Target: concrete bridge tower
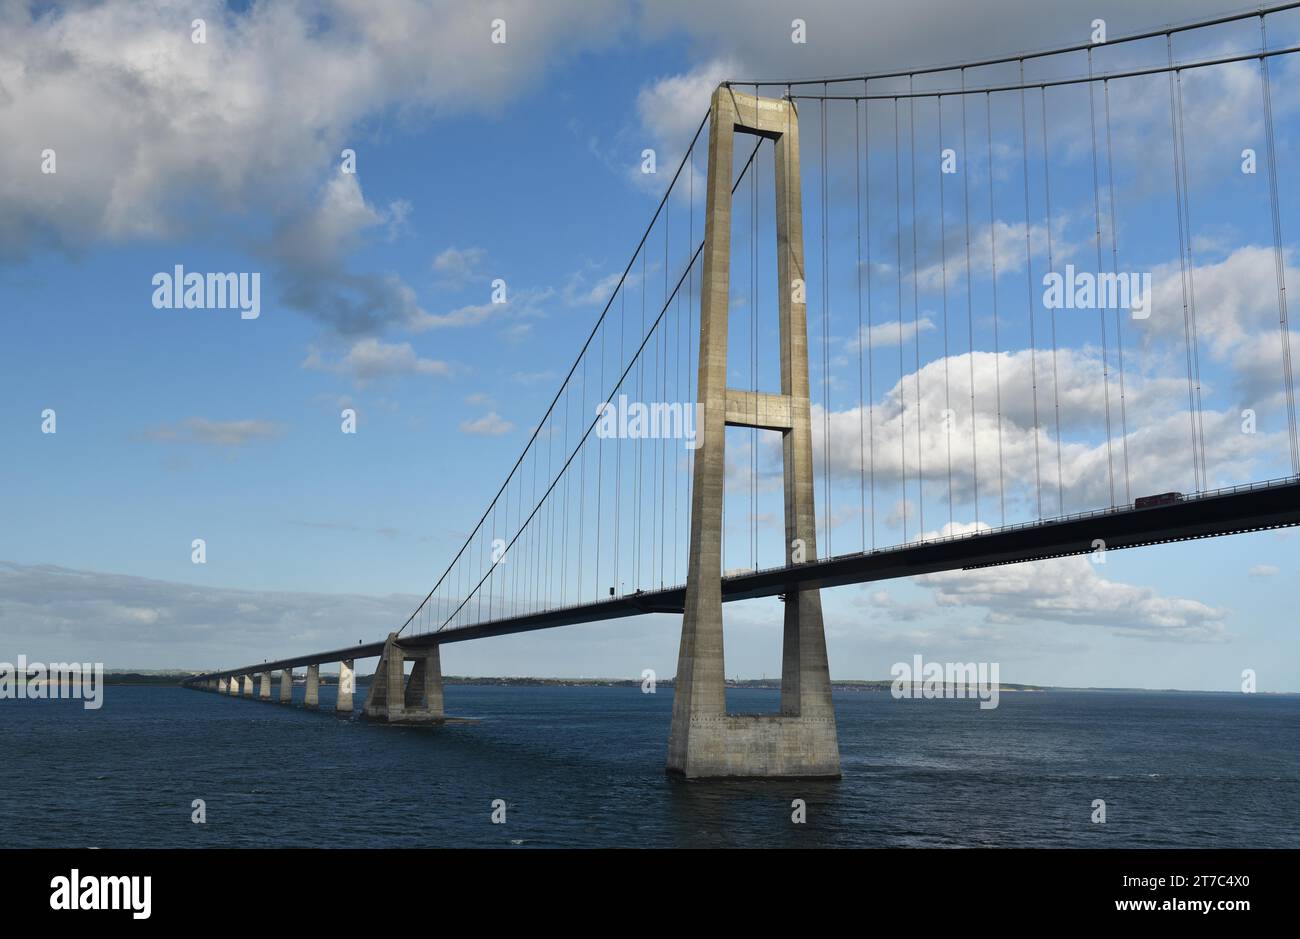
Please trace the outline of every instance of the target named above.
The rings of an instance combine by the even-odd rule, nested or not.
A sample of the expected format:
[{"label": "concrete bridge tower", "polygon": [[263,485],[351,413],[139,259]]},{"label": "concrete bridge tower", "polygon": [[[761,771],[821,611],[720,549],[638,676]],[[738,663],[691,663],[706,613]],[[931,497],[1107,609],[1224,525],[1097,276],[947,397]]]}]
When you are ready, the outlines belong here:
[{"label": "concrete bridge tower", "polygon": [[[797,113],[793,101],[744,95],[725,86],[716,89],[711,103],[699,359],[699,390],[703,411],[703,441],[695,455],[688,576],[667,763],[667,771],[690,777],[760,776],[839,777],[840,765],[819,591],[792,586],[785,595],[781,711],[779,715],[734,715],[726,714],[721,591],[721,560],[726,426],[757,427],[783,433],[786,563],[813,561],[816,552],[804,263]],[[733,143],[736,132],[767,137],[774,142],[781,393],[775,394],[730,389],[726,387],[732,204]]]}]

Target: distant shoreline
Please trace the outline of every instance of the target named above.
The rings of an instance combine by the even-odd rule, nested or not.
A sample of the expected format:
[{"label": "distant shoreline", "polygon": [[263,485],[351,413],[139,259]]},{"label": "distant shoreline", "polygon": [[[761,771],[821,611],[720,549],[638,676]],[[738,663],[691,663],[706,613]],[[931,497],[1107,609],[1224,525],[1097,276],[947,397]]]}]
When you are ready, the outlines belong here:
[{"label": "distant shoreline", "polygon": [[[444,676],[444,685],[519,687],[612,687],[639,688],[644,681],[631,678],[548,678],[512,676]],[[1000,683],[999,692],[1099,692],[1214,694],[1237,695],[1242,692],[1168,688],[1158,689],[1119,687],[1082,687]],[[178,684],[193,677],[197,672],[179,671],[151,672],[106,671],[104,677],[105,685],[168,686]],[[895,684],[893,679],[858,680],[832,680],[833,689],[841,691],[887,691]],[[727,679],[726,687],[780,690],[780,678]],[[320,676],[322,686],[337,685],[337,676],[329,673]],[[1255,694],[1270,696],[1296,696],[1299,692],[1260,692]],[[670,678],[656,681],[658,687],[671,689],[675,682]],[[369,685],[372,675],[357,675],[358,685]]]}]

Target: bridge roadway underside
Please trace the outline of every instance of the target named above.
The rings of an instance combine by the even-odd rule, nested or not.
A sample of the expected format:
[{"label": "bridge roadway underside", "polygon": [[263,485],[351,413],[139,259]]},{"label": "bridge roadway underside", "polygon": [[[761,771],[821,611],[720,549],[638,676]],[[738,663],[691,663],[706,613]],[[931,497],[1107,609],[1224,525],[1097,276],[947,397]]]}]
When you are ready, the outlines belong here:
[{"label": "bridge roadway underside", "polygon": [[[930,540],[872,552],[844,555],[787,567],[745,573],[722,579],[722,599],[726,601],[778,595],[805,589],[841,586],[957,569],[971,569],[1094,552],[1100,540],[1106,551],[1300,525],[1300,479],[1256,488],[1196,497],[1174,504],[1139,509],[1125,508],[948,538]],[[682,613],[684,604],[684,585],[580,605],[507,617],[474,625],[401,638],[398,644],[405,650],[417,650],[428,646],[652,613]],[[385,644],[380,641],[195,676],[189,683],[221,675],[244,674],[380,656]]]}]

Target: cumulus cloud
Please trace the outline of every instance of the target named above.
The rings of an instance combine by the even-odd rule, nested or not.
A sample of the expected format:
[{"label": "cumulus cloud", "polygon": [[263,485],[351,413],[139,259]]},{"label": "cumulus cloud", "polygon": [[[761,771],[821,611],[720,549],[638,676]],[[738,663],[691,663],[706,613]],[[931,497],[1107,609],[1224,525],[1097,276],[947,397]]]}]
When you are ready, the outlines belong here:
[{"label": "cumulus cloud", "polygon": [[[1161,596],[1155,589],[1126,584],[1101,577],[1101,567],[1088,556],[1074,556],[968,571],[947,571],[915,577],[914,582],[934,589],[938,606],[985,608],[987,623],[996,624],[1053,622],[1071,626],[1098,626],[1123,636],[1153,640],[1222,641],[1228,638],[1225,623],[1228,612],[1194,600]],[[986,525],[956,523],[931,534],[937,536],[986,529]]]},{"label": "cumulus cloud", "polygon": [[[972,277],[990,276],[995,266],[1000,275],[1024,271],[1026,258],[1026,231],[1028,231],[1028,254],[1032,262],[1045,261],[1048,255],[1048,230],[1046,225],[996,219],[992,224],[980,224],[971,233],[970,260]],[[914,277],[923,290],[932,291],[943,289],[945,276],[949,290],[959,284],[966,275],[966,251],[956,249],[951,242],[948,246],[949,257],[940,258],[941,240],[937,228],[923,243],[919,267]],[[1066,239],[1067,219],[1059,212],[1053,212],[1052,249],[1054,259],[1068,257],[1078,249],[1078,245]],[[947,237],[952,240],[954,233],[950,232]]]},{"label": "cumulus cloud", "polygon": [[[110,0],[100,4],[63,6],[8,4],[0,8],[0,117],[9,139],[23,145],[0,148],[0,260],[21,260],[36,250],[80,251],[106,241],[174,239],[207,233],[236,238],[273,272],[268,282],[277,299],[347,338],[473,322],[491,312],[477,307],[432,316],[423,309],[414,289],[394,270],[359,270],[349,259],[367,237],[395,237],[404,230],[413,206],[399,198],[380,206],[365,199],[356,174],[339,172],[342,149],[357,148],[357,129],[375,114],[394,111],[411,120],[472,111],[494,112],[564,57],[611,43],[629,15],[615,0],[558,0],[542,8],[522,0],[503,0],[491,13],[508,20],[508,45],[490,43],[490,18],[464,3],[391,0],[371,4],[333,0],[312,8],[289,0],[271,0],[238,11],[215,0],[145,4]],[[452,282],[464,283],[482,259],[481,248],[450,249],[435,260],[435,270]],[[56,151],[58,172],[44,175],[36,158],[45,148]],[[192,43],[189,23],[198,16],[206,21],[207,43]],[[364,174],[365,150],[358,151],[358,174]]]},{"label": "cumulus cloud", "polygon": [[508,290],[504,301],[465,305],[444,313],[422,315],[415,327],[419,330],[478,326],[493,320],[515,320],[506,329],[522,325],[517,321],[539,318],[545,315],[543,304],[555,294],[552,288],[529,288],[516,290]]},{"label": "cumulus cloud", "polygon": [[[562,292],[562,298],[568,306],[603,306],[608,303],[623,276],[621,272],[614,272],[592,279],[589,271],[579,271],[571,275]],[[629,272],[624,282],[624,290],[629,290],[638,284],[641,276],[637,273]]]},{"label": "cumulus cloud", "polygon": [[[1105,433],[1107,388],[1099,379],[1102,369],[1099,354],[1091,349],[1061,349],[1057,352],[1054,383],[1050,351],[969,352],[925,363],[919,373],[910,371],[868,407],[832,411],[829,415],[829,450],[823,447],[827,417],[820,403],[812,406],[813,450],[818,465],[827,451],[832,476],[857,480],[865,459],[873,462],[876,481],[886,485],[917,478],[917,443],[926,480],[947,485],[948,455],[951,444],[954,496],[959,501],[973,498],[977,473],[985,496],[1003,479],[1009,497],[1037,502],[1031,490],[1041,475],[1045,514],[1056,514],[1061,496],[1067,511],[1109,504],[1112,469],[1121,487],[1126,449],[1132,493],[1191,489],[1190,422],[1184,376],[1150,377],[1129,374],[1126,390],[1127,437],[1121,431],[1117,382],[1112,378],[1110,393],[1112,432],[1108,445]],[[1244,481],[1285,449],[1284,431],[1242,434],[1236,410],[1204,410],[1206,461],[1212,477]],[[1053,390],[1059,390],[1062,439],[1058,462]],[[972,368],[976,393],[973,421],[970,401]],[[1001,408],[993,390],[1001,382]],[[945,422],[944,411],[951,406],[951,418]]]},{"label": "cumulus cloud", "polygon": [[462,422],[459,426],[460,432],[468,435],[489,436],[499,436],[507,433],[514,428],[514,424],[504,419],[494,410],[480,417]]},{"label": "cumulus cloud", "polygon": [[302,368],[350,375],[360,387],[378,380],[407,375],[420,375],[440,377],[450,375],[453,367],[443,361],[419,357],[409,342],[386,343],[374,338],[367,338],[356,341],[341,359],[334,361],[325,360],[318,348],[313,346],[302,364]]},{"label": "cumulus cloud", "polygon": [[916,340],[917,333],[931,331],[935,328],[932,319],[926,315],[917,319],[896,323],[882,323],[861,327],[856,336],[845,342],[845,350],[853,354],[870,349],[894,346]]},{"label": "cumulus cloud", "polygon": [[[256,204],[278,214],[296,208],[325,172],[338,172],[339,153],[362,120],[385,109],[438,114],[496,110],[559,59],[615,41],[627,14],[614,0],[555,0],[542,6],[522,0],[501,0],[491,13],[509,21],[509,44],[490,44],[490,17],[474,5],[453,2],[328,0],[315,6],[277,0],[238,10],[217,1],[139,3],[111,0],[104,3],[64,6],[11,3],[0,8],[0,102],[7,139],[23,143],[0,151],[0,256],[21,257],[38,245],[76,248],[102,239],[173,235]],[[58,152],[58,174],[43,176],[34,157],[47,147]],[[207,20],[207,43],[192,44],[189,23],[198,16]]]},{"label": "cumulus cloud", "polygon": [[400,201],[380,210],[365,200],[354,174],[337,174],[323,186],[316,203],[294,211],[280,221],[269,243],[263,249],[277,266],[280,299],[344,335],[363,335],[394,327],[414,330],[428,327],[433,319],[419,306],[414,290],[394,272],[357,272],[349,270],[348,259],[368,229],[399,224],[407,212]]},{"label": "cumulus cloud", "polygon": [[[1220,259],[1197,264],[1189,270],[1189,283],[1194,290],[1198,350],[1200,354],[1229,366],[1242,398],[1258,401],[1282,390],[1282,339],[1279,329],[1279,303],[1274,248],[1252,244],[1241,245]],[[1144,324],[1143,338],[1148,345],[1157,339],[1184,344],[1183,282],[1181,266],[1175,260],[1153,268],[1151,316]],[[1284,268],[1286,283],[1294,283],[1300,276],[1300,270],[1291,264],[1288,251]],[[1300,354],[1300,335],[1291,329],[1288,339],[1294,354]]]},{"label": "cumulus cloud", "polygon": [[175,424],[163,424],[146,432],[145,436],[156,441],[183,443],[197,443],[226,447],[241,447],[251,442],[279,438],[283,433],[283,427],[275,422],[252,419],[225,421],[196,417],[191,417]]},{"label": "cumulus cloud", "polygon": [[486,257],[486,250],[477,247],[459,248],[452,246],[439,253],[431,264],[443,284],[449,287],[459,288],[468,283],[470,279],[479,275],[482,264]]},{"label": "cumulus cloud", "polygon": [[[656,164],[661,169],[675,170],[708,108],[712,93],[722,82],[735,76],[740,64],[736,60],[726,56],[705,61],[684,72],[665,76],[648,84],[638,93],[636,111],[645,144],[656,150]],[[643,174],[640,169],[640,148],[635,148],[636,162],[629,162],[628,173],[632,182],[660,194],[664,185],[658,175]],[[695,158],[685,172],[696,174],[695,186],[702,186],[705,179],[704,167],[705,153],[698,151]]]}]

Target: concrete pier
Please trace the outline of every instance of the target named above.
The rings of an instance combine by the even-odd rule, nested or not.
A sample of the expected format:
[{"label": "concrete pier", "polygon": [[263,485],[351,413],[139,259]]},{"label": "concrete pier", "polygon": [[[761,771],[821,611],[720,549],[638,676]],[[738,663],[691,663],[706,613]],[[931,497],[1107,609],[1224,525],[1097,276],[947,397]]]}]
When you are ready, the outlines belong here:
[{"label": "concrete pier", "polygon": [[366,719],[398,723],[435,723],[444,720],[442,683],[439,649],[435,646],[413,653],[414,662],[411,677],[407,680],[404,672],[406,653],[397,643],[397,634],[390,632],[361,712]]},{"label": "concrete pier", "polygon": [[307,666],[307,671],[304,702],[304,706],[309,709],[316,709],[319,705],[319,663]]},{"label": "concrete pier", "polygon": [[271,672],[265,671],[260,674],[259,691],[259,696],[260,700],[267,701],[271,700]]},{"label": "concrete pier", "polygon": [[[731,715],[726,713],[721,592],[722,509],[725,491],[725,428],[729,425],[781,431],[783,438],[785,537],[788,565],[816,559],[807,339],[797,110],[790,100],[755,97],[722,86],[714,92],[711,107],[700,326],[699,393],[704,413],[701,444],[695,455],[688,576],[666,770],[689,777],[763,776],[839,777],[840,767],[819,591],[794,589],[785,594],[781,713],[777,715]],[[781,394],[771,394],[727,388],[727,371],[733,148],[736,131],[773,139],[775,156]]]},{"label": "concrete pier", "polygon": [[254,694],[253,685],[253,676],[251,673],[243,675],[243,696],[251,698]]},{"label": "concrete pier", "polygon": [[351,714],[354,710],[355,675],[352,660],[345,660],[340,663],[336,712]]},{"label": "concrete pier", "polygon": [[424,720],[441,720],[445,717],[443,687],[440,660],[440,647],[436,645],[415,657],[412,672],[407,682],[404,705],[406,717]]},{"label": "concrete pier", "polygon": [[291,704],[292,696],[293,673],[292,669],[286,668],[281,670],[280,679],[279,698],[279,702],[283,704]]},{"label": "concrete pier", "polygon": [[222,694],[228,694],[228,680],[224,677],[218,678],[218,691]]}]

